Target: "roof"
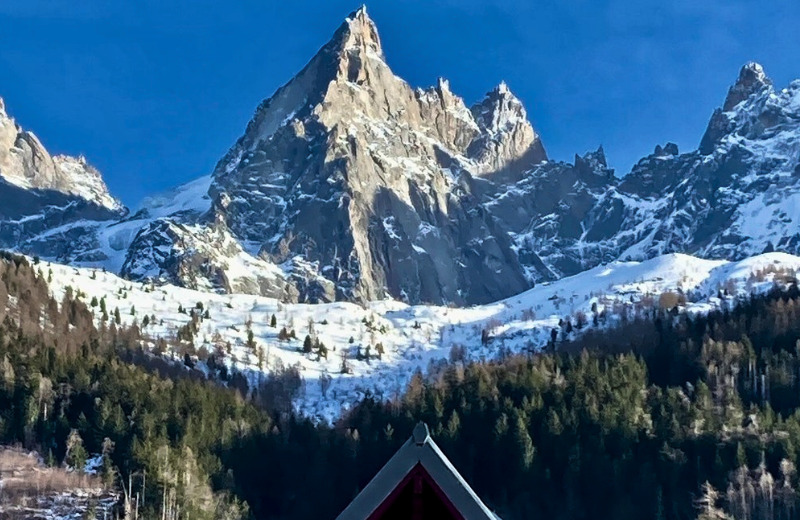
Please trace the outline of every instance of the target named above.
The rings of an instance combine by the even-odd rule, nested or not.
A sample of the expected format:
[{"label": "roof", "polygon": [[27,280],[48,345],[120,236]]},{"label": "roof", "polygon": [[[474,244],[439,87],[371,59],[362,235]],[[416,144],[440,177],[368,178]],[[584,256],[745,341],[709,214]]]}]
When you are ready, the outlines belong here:
[{"label": "roof", "polygon": [[335,520],[366,520],[390,495],[414,467],[421,465],[435,481],[454,507],[458,510],[465,520],[499,520],[481,500],[442,452],[430,436],[428,427],[420,421],[414,429],[413,434],[339,516]]}]

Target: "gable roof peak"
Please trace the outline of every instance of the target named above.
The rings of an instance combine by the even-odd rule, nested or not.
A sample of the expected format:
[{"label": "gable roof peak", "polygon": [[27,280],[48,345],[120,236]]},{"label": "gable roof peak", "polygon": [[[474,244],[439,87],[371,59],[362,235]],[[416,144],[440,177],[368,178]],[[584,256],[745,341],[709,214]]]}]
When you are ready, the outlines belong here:
[{"label": "gable roof peak", "polygon": [[431,437],[427,425],[420,421],[415,427],[411,436],[361,491],[337,518],[337,520],[373,520],[381,517],[375,515],[384,503],[390,504],[395,491],[402,489],[408,475],[418,468],[424,471],[443,495],[445,500],[458,512],[458,518],[462,520],[498,520],[497,516],[485,505],[439,448]]},{"label": "gable roof peak", "polygon": [[420,446],[426,443],[430,438],[429,430],[427,426],[424,422],[420,421],[416,426],[413,431],[413,438],[415,443]]}]

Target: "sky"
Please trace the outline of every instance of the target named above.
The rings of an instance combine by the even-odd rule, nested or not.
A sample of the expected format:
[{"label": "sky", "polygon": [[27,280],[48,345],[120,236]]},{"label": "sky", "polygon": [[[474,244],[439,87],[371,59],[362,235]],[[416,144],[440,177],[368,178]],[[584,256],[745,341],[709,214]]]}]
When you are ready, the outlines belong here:
[{"label": "sky", "polygon": [[[523,103],[551,158],[564,161],[603,145],[611,166],[623,176],[637,160],[665,142],[676,142],[684,152],[696,147],[714,108],[721,105],[742,64],[757,60],[780,89],[800,75],[800,3],[796,0],[439,0],[375,0],[366,5],[378,27],[389,66],[413,86],[432,86],[438,77],[449,78],[452,90],[472,104],[503,79]],[[0,0],[0,93],[10,114],[25,128],[35,132],[51,153],[84,154],[103,174],[112,192],[132,208],[144,197],[209,173],[242,132],[258,104],[299,71],[359,4],[359,0],[226,1],[208,0],[27,0],[23,2]]]}]

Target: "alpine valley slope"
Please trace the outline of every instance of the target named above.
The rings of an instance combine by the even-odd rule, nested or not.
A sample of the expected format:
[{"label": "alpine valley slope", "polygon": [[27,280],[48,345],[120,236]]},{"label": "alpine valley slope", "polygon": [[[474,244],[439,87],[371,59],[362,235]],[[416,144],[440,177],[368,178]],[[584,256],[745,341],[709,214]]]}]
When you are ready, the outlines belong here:
[{"label": "alpine valley slope", "polygon": [[[252,387],[293,366],[301,377],[293,401],[295,410],[316,420],[332,422],[368,395],[387,400],[402,395],[415,371],[426,372],[443,360],[455,362],[495,358],[508,353],[531,352],[545,347],[555,329],[559,340],[573,338],[592,327],[608,328],[659,305],[678,305],[682,312],[697,313],[732,306],[739,298],[771,289],[777,283],[795,279],[800,268],[800,257],[782,253],[766,253],[737,262],[706,260],[682,254],[670,254],[642,262],[615,262],[552,282],[546,282],[516,296],[487,305],[464,308],[424,305],[413,306],[390,300],[369,303],[287,304],[273,298],[239,294],[224,295],[167,285],[155,286],[145,282],[133,282],[99,270],[41,262],[37,269],[51,280],[50,288],[58,302],[68,289],[90,305],[99,327],[109,326],[115,315],[123,325],[139,324],[146,348],[179,364],[183,362],[213,377],[224,378],[221,371],[244,374]],[[321,356],[316,346],[303,353],[303,346],[306,335],[325,344],[328,356]],[[673,302],[659,302],[659,295],[667,293],[677,299]],[[296,333],[294,338],[281,338],[283,328]]]},{"label": "alpine valley slope", "polygon": [[642,260],[677,251],[711,259],[738,260],[767,251],[800,252],[800,80],[778,92],[758,64],[746,64],[720,109],[715,112],[697,150],[680,154],[675,145],[658,146],[621,179],[608,167],[602,147],[569,163],[550,161],[520,102],[503,82],[470,108],[441,80],[429,89],[414,89],[393,73],[386,62],[376,27],[363,8],[351,14],[301,72],[260,105],[243,134],[210,175],[150,199],[131,215],[110,195],[98,173],[82,159],[51,157],[32,134],[23,131],[0,109],[0,178],[0,246],[75,266],[102,267],[132,280],[167,283],[204,291],[261,295],[289,302],[373,301],[388,298],[409,303],[472,305],[508,298],[540,282],[556,280],[616,260]]}]

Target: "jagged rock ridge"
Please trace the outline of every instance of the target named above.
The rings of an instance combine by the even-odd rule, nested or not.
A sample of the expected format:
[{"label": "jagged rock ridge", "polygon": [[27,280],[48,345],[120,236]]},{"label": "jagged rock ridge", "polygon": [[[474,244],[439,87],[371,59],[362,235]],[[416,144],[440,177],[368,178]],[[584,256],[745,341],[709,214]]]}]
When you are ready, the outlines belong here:
[{"label": "jagged rock ridge", "polygon": [[[572,274],[614,259],[641,260],[672,252],[682,252],[709,258],[737,260],[766,251],[778,250],[793,253],[800,251],[800,215],[795,211],[800,195],[800,81],[794,81],[785,89],[777,92],[759,64],[751,63],[745,65],[721,108],[714,112],[698,150],[680,154],[674,144],[656,147],[654,153],[640,160],[630,173],[619,180],[607,175],[605,182],[592,184],[593,177],[575,173],[582,160],[573,165],[545,164],[526,174],[533,180],[529,189],[519,185],[511,189],[544,201],[549,199],[552,211],[542,204],[536,205],[539,215],[533,217],[527,227],[514,235],[519,249],[535,251],[556,277]],[[562,190],[549,190],[544,186],[550,177],[562,183]],[[602,172],[602,167],[585,170]],[[498,207],[507,195],[502,195]]]}]

